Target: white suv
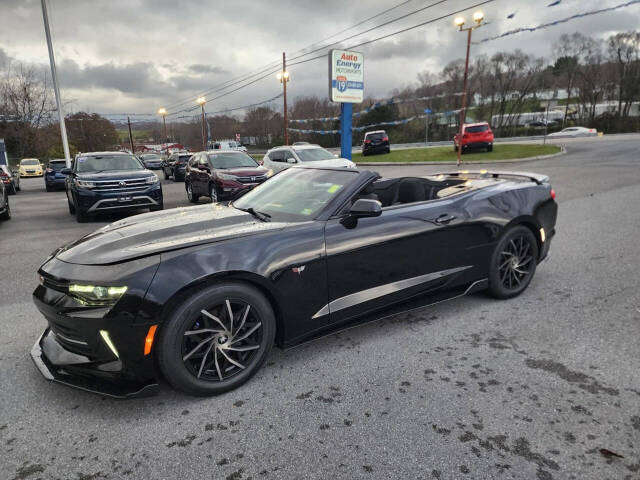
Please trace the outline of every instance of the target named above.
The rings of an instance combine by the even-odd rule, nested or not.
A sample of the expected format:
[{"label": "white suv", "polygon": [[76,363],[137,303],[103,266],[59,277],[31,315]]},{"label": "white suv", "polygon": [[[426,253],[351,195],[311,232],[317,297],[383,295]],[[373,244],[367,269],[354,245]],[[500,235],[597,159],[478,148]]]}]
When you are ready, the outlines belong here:
[{"label": "white suv", "polygon": [[274,173],[285,169],[295,165],[305,165],[321,167],[346,168],[356,168],[356,164],[349,160],[335,156],[325,149],[317,145],[296,145],[294,146],[282,146],[271,149],[263,156],[263,165],[268,168],[272,169]]},{"label": "white suv", "polygon": [[247,154],[247,148],[239,143],[233,140],[221,140],[219,141],[211,142],[211,146],[210,149],[231,150],[240,151]]}]

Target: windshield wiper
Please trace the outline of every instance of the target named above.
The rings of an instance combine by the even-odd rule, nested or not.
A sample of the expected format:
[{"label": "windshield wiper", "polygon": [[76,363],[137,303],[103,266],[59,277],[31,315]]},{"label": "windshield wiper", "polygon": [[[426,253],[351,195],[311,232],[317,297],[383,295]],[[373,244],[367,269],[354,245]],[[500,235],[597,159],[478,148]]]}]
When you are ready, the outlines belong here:
[{"label": "windshield wiper", "polygon": [[256,218],[264,222],[270,222],[271,215],[267,213],[254,210],[254,208],[253,207],[243,208],[238,207],[234,205],[233,206],[233,207],[239,210],[249,213]]}]

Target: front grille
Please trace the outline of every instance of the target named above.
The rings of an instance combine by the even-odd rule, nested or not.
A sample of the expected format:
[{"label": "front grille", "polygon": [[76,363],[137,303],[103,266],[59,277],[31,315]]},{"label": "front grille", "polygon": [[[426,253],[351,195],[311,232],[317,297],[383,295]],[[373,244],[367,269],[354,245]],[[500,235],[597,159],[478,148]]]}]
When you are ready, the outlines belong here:
[{"label": "front grille", "polygon": [[91,190],[95,191],[99,191],[103,192],[110,191],[137,192],[146,190],[149,186],[144,177],[139,179],[122,180],[95,181],[95,187]]},{"label": "front grille", "polygon": [[264,181],[268,178],[267,177],[266,175],[261,175],[257,176],[247,176],[237,177],[237,180],[242,183],[259,183]]},{"label": "front grille", "polygon": [[146,197],[133,198],[132,200],[122,201],[118,201],[117,199],[111,200],[104,200],[99,203],[95,208],[96,210],[107,209],[122,207],[140,206],[144,206],[155,205],[149,198],[145,196]]}]

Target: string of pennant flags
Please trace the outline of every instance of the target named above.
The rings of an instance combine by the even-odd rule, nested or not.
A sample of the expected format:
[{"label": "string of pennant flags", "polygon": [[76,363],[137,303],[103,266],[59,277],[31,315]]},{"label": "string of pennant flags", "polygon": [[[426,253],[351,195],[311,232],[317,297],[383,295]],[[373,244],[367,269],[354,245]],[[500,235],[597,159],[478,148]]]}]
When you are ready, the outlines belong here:
[{"label": "string of pennant flags", "polygon": [[[572,20],[611,11],[631,6],[640,3],[640,0],[632,0],[618,5],[580,13],[561,19],[539,25],[532,27],[524,27],[511,30],[497,36],[487,37],[472,43],[477,45],[505,37],[524,32],[530,32],[554,26],[559,24],[566,23]],[[556,1],[546,6],[551,7],[559,4],[561,1]],[[510,19],[514,17],[517,12],[512,13],[506,17]]]},{"label": "string of pennant flags", "polygon": [[[405,103],[411,103],[448,97],[462,95],[462,92],[458,92],[451,94],[441,95],[403,99],[392,98],[376,102],[370,106],[358,112],[354,112],[352,116],[356,118],[366,114],[378,108],[389,105]],[[290,119],[289,123],[307,123],[317,121],[321,122],[336,121],[340,119],[339,115],[334,117],[326,117],[306,119]]]},{"label": "string of pennant flags", "polygon": [[[364,126],[352,127],[352,130],[357,132],[380,126],[393,126],[406,124],[412,121],[428,117],[451,116],[459,115],[460,110],[453,110],[451,111],[416,115],[402,119],[397,120],[366,125]],[[339,134],[341,130],[326,130],[304,129],[293,128],[289,127],[288,130],[291,132],[306,134],[319,134],[323,135],[334,134]]]}]

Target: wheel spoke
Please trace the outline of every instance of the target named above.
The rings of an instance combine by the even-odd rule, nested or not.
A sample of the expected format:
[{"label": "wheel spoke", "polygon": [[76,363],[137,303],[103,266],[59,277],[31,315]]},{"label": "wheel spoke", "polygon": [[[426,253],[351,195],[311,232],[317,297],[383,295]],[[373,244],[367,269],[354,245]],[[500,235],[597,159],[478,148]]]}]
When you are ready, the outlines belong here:
[{"label": "wheel spoke", "polygon": [[261,325],[261,322],[258,322],[258,323],[248,330],[245,334],[238,338],[229,343],[232,345],[241,341],[245,339],[255,332]]},{"label": "wheel spoke", "polygon": [[229,356],[227,355],[223,349],[219,349],[220,352],[227,360],[228,361],[234,365],[244,370],[245,366],[234,360]]},{"label": "wheel spoke", "polygon": [[[241,322],[236,331],[238,333],[240,332],[245,324],[250,308],[250,306],[248,303],[247,306],[245,308]],[[233,337],[233,332],[231,332],[232,334]]]},{"label": "wheel spoke", "polygon": [[225,301],[228,313],[230,320],[230,327],[229,331],[233,336],[233,313],[230,302],[227,298]]},{"label": "wheel spoke", "polygon": [[217,354],[219,350],[216,346],[216,348],[214,352],[214,360],[217,373],[220,380],[221,382],[223,379],[222,375],[217,358]]},{"label": "wheel spoke", "polygon": [[212,340],[213,340],[214,336],[211,336],[202,341],[186,355],[183,357],[183,361],[184,361],[188,359],[198,350],[204,345]]},{"label": "wheel spoke", "polygon": [[254,350],[260,348],[260,345],[246,345],[242,346],[237,346],[239,347],[232,346],[226,347],[226,350],[242,352]]},{"label": "wheel spoke", "polygon": [[203,309],[201,310],[201,314],[202,314],[218,323],[222,328],[225,332],[227,330],[226,326],[223,323],[219,318],[213,315],[207,311]]},{"label": "wheel spoke", "polygon": [[200,377],[204,368],[207,357],[211,350],[213,346],[213,343],[211,343],[207,349],[200,365],[200,367],[198,373],[197,378],[201,378]]},{"label": "wheel spoke", "polygon": [[222,330],[210,329],[200,329],[198,330],[187,331],[183,334],[187,336],[192,335],[196,335],[204,333],[223,333],[223,331]]}]

